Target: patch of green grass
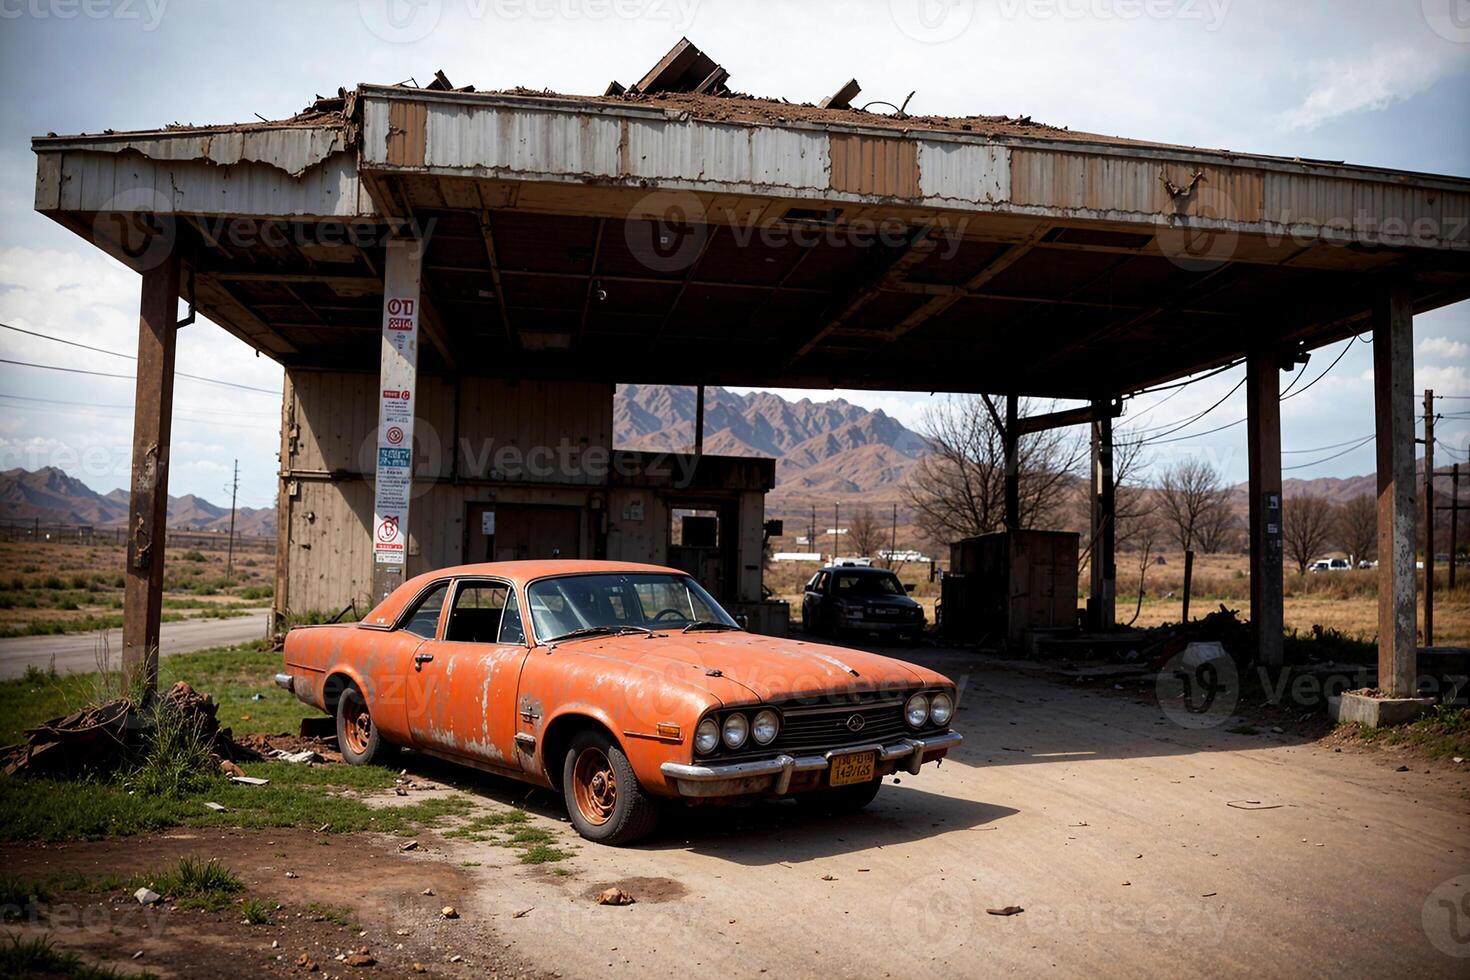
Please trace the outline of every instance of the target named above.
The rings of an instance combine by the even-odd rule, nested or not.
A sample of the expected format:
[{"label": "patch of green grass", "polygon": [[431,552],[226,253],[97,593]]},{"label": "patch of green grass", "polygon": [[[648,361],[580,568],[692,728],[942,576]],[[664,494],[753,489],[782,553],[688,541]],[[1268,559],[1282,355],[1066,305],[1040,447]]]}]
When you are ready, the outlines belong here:
[{"label": "patch of green grass", "polygon": [[481,841],[489,840],[500,829],[507,826],[525,824],[529,819],[525,811],[512,809],[474,817],[452,830],[445,832],[444,837]]},{"label": "patch of green grass", "polygon": [[359,931],[349,909],[312,902],[306,906],[306,910],[313,918],[329,922],[341,928],[353,931]]},{"label": "patch of green grass", "polygon": [[248,898],[241,902],[241,910],[242,920],[249,925],[273,925],[274,921],[271,914],[273,906],[269,903],[254,899]]},{"label": "patch of green grass", "polygon": [[537,843],[522,851],[520,858],[522,864],[539,865],[563,860],[571,856],[569,853],[544,843]]},{"label": "patch of green grass", "polygon": [[[118,781],[98,779],[71,781],[0,775],[0,839],[53,841],[127,836],[177,826],[263,828],[288,827],[324,828],[327,834],[370,830],[406,836],[474,810],[473,801],[462,796],[434,798],[398,807],[375,807],[342,792],[381,790],[393,786],[395,771],[379,767],[333,766],[312,767],[282,762],[248,763],[248,773],[271,780],[267,786],[235,784],[213,775],[203,786],[175,797],[129,793]],[[202,805],[207,800],[225,805],[226,812],[211,811]]]},{"label": "patch of green grass", "polygon": [[180,798],[208,787],[218,775],[218,767],[213,757],[213,740],[205,731],[198,719],[188,718],[176,710],[162,707],[152,713],[154,726],[137,762],[120,776],[122,785],[136,794]]},{"label": "patch of green grass", "polygon": [[0,874],[0,917],[7,919],[14,917],[25,917],[31,915],[38,904],[47,900],[50,893],[46,883],[10,873]]},{"label": "patch of green grass", "polygon": [[1376,728],[1353,724],[1348,730],[1364,743],[1411,747],[1424,756],[1433,759],[1445,759],[1470,756],[1470,709],[1440,704],[1407,725]]},{"label": "patch of green grass", "polygon": [[126,974],[101,964],[92,965],[84,962],[77,953],[59,948],[48,936],[23,938],[19,933],[10,935],[8,943],[0,943],[0,976],[19,978],[69,978],[73,980],[121,980],[125,977],[140,978],[155,978],[153,973]]},{"label": "patch of green grass", "polygon": [[[160,661],[160,690],[165,690],[177,680],[185,680],[197,690],[210,694],[220,706],[218,716],[221,723],[239,733],[296,732],[301,718],[315,711],[275,685],[272,676],[282,668],[281,653],[263,649],[263,642],[164,657]],[[55,717],[66,715],[97,699],[100,691],[120,689],[118,673],[114,672],[105,679],[97,673],[55,674],[35,669],[22,677],[0,681],[0,745],[21,741],[23,730]],[[261,694],[261,700],[252,700],[254,694]]]},{"label": "patch of green grass", "polygon": [[233,896],[245,888],[239,877],[215,859],[205,860],[185,855],[171,870],[140,876],[139,881],[181,907],[220,911],[229,905]]}]

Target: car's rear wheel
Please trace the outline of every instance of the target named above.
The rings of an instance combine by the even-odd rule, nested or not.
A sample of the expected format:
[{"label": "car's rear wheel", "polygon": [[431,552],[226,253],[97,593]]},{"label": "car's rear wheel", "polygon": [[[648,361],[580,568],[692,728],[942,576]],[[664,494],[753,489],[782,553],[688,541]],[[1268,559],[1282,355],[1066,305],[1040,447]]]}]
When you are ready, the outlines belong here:
[{"label": "car's rear wheel", "polygon": [[799,804],[816,812],[833,813],[845,813],[862,809],[872,802],[882,787],[882,781],[880,777],[857,785],[813,791],[796,795],[795,799]]},{"label": "car's rear wheel", "polygon": [[605,734],[597,731],[583,731],[573,738],[564,759],[562,775],[562,789],[569,815],[574,826],[581,835],[590,840],[613,845],[629,843],[651,832],[657,822],[657,811],[653,800],[642,788],[621,748]]},{"label": "car's rear wheel", "polygon": [[345,761],[355,765],[365,765],[380,761],[392,752],[392,746],[383,739],[373,720],[364,696],[356,686],[348,686],[339,698],[336,715],[339,747]]}]

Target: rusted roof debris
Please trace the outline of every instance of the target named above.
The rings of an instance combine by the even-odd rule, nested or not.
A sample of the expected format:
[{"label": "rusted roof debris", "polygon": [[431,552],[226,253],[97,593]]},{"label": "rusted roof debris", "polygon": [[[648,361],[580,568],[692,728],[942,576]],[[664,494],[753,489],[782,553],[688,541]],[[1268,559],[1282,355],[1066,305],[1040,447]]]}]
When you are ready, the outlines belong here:
[{"label": "rusted roof debris", "polygon": [[[877,112],[851,104],[862,89],[853,78],[819,104],[796,103],[734,91],[728,87],[729,72],[684,37],[632,87],[613,81],[602,95],[574,95],[522,87],[479,92],[472,86],[454,87],[443,71],[436,71],[432,82],[422,87],[409,81],[386,87],[495,96],[535,97],[585,105],[632,104],[656,106],[668,112],[706,121],[772,125],[837,123],[906,131],[945,131],[995,137],[1031,137],[1119,145],[1163,147],[1167,144],[1080,132],[1036,122],[1028,116],[1015,117],[976,115],[960,117]],[[290,126],[350,126],[355,109],[357,90],[339,88],[334,95],[316,97],[305,109],[287,119],[211,126],[172,124],[162,131],[241,132]],[[893,105],[876,99],[865,105]]]}]

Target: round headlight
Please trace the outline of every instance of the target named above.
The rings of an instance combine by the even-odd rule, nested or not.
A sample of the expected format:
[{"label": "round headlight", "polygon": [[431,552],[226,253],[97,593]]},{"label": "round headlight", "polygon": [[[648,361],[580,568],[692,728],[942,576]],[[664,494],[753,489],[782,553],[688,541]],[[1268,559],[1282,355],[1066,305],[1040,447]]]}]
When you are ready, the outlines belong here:
[{"label": "round headlight", "polygon": [[744,715],[738,712],[728,716],[724,721],[723,732],[723,739],[726,746],[732,750],[740,748],[745,742],[747,738],[749,727],[748,721]]},{"label": "round headlight", "polygon": [[779,731],[779,717],[776,712],[770,709],[761,710],[754,718],[751,727],[751,735],[756,742],[761,745],[768,745],[775,739]]},{"label": "round headlight", "polygon": [[937,693],[932,698],[930,704],[930,720],[937,725],[945,725],[952,718],[954,706],[952,697],[946,693]]},{"label": "round headlight", "polygon": [[720,737],[719,726],[713,718],[706,718],[698,725],[694,741],[694,749],[701,754],[707,754],[711,752],[717,747]]},{"label": "round headlight", "polygon": [[929,718],[929,701],[926,695],[919,693],[910,697],[905,706],[905,719],[908,725],[913,728],[922,727]]}]

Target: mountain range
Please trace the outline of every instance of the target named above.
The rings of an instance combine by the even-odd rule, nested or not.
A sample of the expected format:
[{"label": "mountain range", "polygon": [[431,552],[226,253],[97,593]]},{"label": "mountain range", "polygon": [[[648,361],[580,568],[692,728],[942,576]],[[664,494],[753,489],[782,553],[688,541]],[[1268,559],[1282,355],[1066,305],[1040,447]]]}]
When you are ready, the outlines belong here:
[{"label": "mountain range", "polygon": [[[704,451],[710,454],[775,458],[777,483],[767,502],[778,507],[796,497],[821,500],[861,496],[869,500],[897,500],[897,491],[927,448],[924,438],[881,410],[870,410],[841,399],[791,401],[765,391],[742,395],[720,387],[706,388]],[[614,408],[614,441],[619,448],[689,452],[693,445],[697,390],[688,387],[661,385],[620,385]]]},{"label": "mountain range", "polygon": [[[34,471],[16,469],[0,472],[0,517],[9,521],[38,521],[44,524],[82,524],[100,528],[124,526],[128,517],[129,493],[119,488],[102,495],[54,466]],[[226,532],[230,523],[230,511],[193,494],[168,498],[167,525],[172,529]],[[275,508],[237,508],[235,523],[236,533],[243,535],[274,535],[276,531]]]}]

